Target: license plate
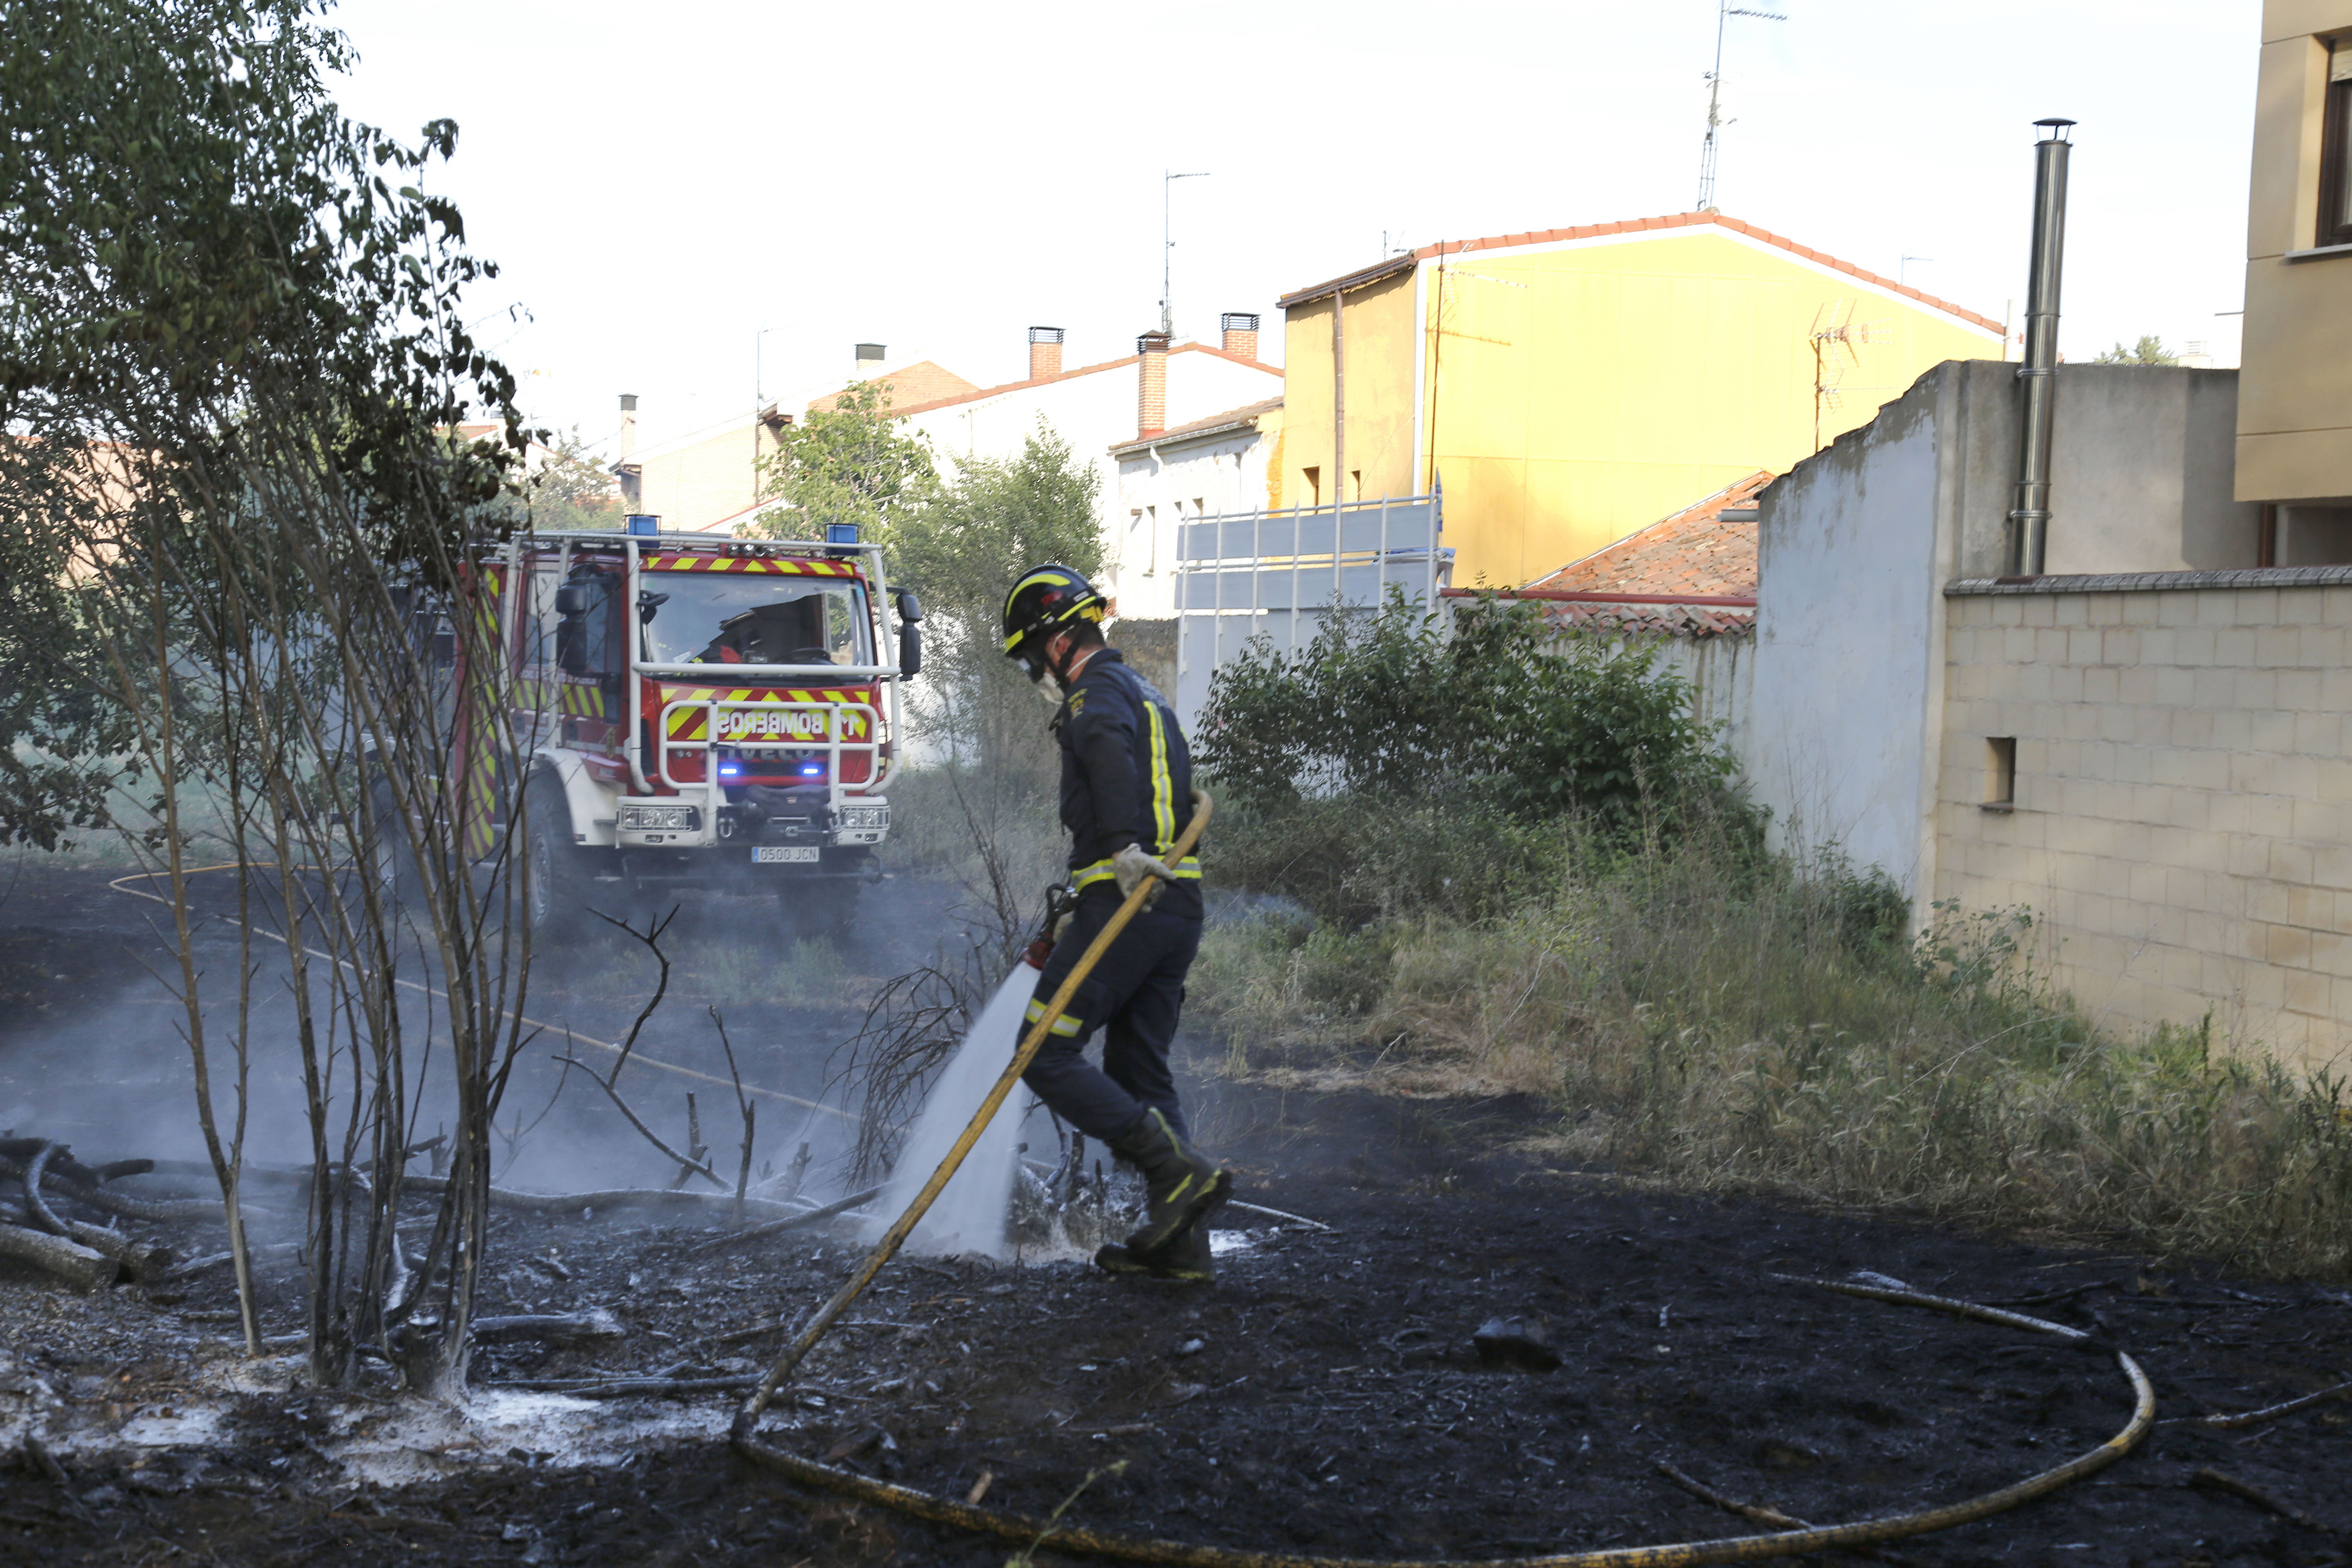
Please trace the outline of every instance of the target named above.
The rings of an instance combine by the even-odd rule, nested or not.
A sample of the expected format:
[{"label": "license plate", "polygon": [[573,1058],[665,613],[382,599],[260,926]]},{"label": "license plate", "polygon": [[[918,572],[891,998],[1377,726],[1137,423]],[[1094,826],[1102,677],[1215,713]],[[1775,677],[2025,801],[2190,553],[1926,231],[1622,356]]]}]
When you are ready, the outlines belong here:
[{"label": "license plate", "polygon": [[820,859],[820,850],[815,847],[754,847],[751,851],[753,864],[793,863],[817,863]]}]

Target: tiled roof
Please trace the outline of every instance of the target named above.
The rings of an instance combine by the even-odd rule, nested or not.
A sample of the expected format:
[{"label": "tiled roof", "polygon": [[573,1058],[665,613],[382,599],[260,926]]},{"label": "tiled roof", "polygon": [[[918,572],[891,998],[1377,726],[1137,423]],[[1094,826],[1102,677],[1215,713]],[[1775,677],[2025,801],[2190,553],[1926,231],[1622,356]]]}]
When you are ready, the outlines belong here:
[{"label": "tiled roof", "polygon": [[1529,591],[1754,597],[1759,582],[1756,522],[1724,521],[1720,514],[1727,509],[1753,507],[1759,493],[1776,476],[1759,469],[1730,486],[1618,542],[1527,584]]},{"label": "tiled roof", "polygon": [[[929,360],[908,364],[877,378],[890,393],[893,414],[906,412],[908,406],[929,405],[978,392],[976,384]],[[812,411],[829,411],[836,406],[845,389],[814,399],[807,406]]]},{"label": "tiled roof", "polygon": [[[908,405],[894,405],[889,412],[895,416],[903,416],[1031,388],[1044,386],[1139,363],[1140,354],[1132,355],[1068,370],[1055,375],[1032,378],[986,388],[972,388],[961,393]],[[1200,342],[1182,342],[1169,349],[1171,355],[1193,353],[1203,353],[1279,378],[1283,375],[1282,368]]]},{"label": "tiled roof", "polygon": [[1214,415],[1165,430],[1150,437],[1139,437],[1114,444],[1108,449],[1115,455],[1142,450],[1152,446],[1179,441],[1188,437],[1255,424],[1262,416],[1283,406],[1283,397],[1276,397]]},{"label": "tiled roof", "polygon": [[[1882,276],[1746,222],[1712,212],[1688,212],[1646,218],[1501,235],[1423,247],[1412,254],[1414,260],[1448,259],[1466,252],[1557,243],[1712,225],[1737,232],[1953,316],[1997,334],[2004,331],[2002,323],[1901,282]],[[1358,288],[1386,276],[1389,262],[1285,295],[1279,303],[1286,307],[1326,296],[1338,288]]]},{"label": "tiled roof", "polygon": [[1664,636],[1704,639],[1716,637],[1748,635],[1754,628],[1755,610],[1686,605],[1633,604],[1615,602],[1545,602],[1541,609],[1546,618],[1558,624],[1619,636]]}]

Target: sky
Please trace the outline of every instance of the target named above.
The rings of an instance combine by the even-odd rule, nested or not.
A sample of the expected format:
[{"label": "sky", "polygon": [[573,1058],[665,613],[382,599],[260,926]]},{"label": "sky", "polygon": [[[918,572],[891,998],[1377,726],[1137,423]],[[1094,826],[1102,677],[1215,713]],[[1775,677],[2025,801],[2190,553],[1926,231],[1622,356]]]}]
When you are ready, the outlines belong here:
[{"label": "sky", "polygon": [[[1070,366],[1120,356],[1159,321],[1163,190],[1171,204],[1176,332],[1213,341],[1220,311],[1262,312],[1265,358],[1280,358],[1278,296],[1412,245],[1681,212],[1695,205],[1717,0],[1453,0],[1446,5],[1210,0],[1186,6],[740,4],[614,5],[593,0],[347,0],[332,15],[359,56],[336,94],[349,114],[404,134],[441,115],[459,122],[458,155],[431,180],[461,206],[472,247],[502,268],[471,296],[478,334],[518,372],[530,418],[610,446],[621,393],[636,394],[646,445],[749,411],[755,393],[798,401],[846,378],[857,342],[885,343],[892,362],[925,356],[984,386],[1024,376],[1028,326],[1063,326]],[[2242,281],[2259,0],[1986,0],[1945,7],[1866,0],[1745,0],[1786,19],[1733,16],[1725,26],[1719,210],[1998,319],[2022,308],[2037,118],[2075,119],[2061,352],[2075,359],[2148,331],[2233,353]]]}]

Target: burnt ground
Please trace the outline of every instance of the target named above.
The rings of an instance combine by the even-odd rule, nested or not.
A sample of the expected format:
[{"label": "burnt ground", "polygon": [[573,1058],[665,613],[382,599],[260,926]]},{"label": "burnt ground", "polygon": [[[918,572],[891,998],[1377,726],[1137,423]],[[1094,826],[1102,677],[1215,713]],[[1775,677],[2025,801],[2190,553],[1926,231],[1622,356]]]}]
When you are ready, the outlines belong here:
[{"label": "burnt ground", "polygon": [[[1320,1232],[1229,1209],[1219,1283],[1198,1289],[1101,1279],[1081,1264],[900,1260],[805,1367],[769,1432],[795,1450],[958,1498],[988,1475],[988,1503],[1041,1516],[1076,1493],[1066,1518],[1091,1527],[1252,1549],[1370,1556],[1507,1557],[1751,1531],[1655,1474],[1662,1458],[1719,1490],[1820,1523],[1946,1501],[2000,1486],[2098,1444],[2124,1423],[2130,1399],[2114,1360],[2009,1331],[1772,1280],[1871,1270],[1934,1292],[2017,1302],[2129,1348],[2156,1381],[2161,1418],[2249,1410],[2352,1377],[2352,1295],[2338,1283],[2254,1282],[2100,1248],[2048,1245],[1764,1199],[1694,1196],[1544,1163],[1541,1104],[1268,1093],[1207,1084],[1205,1126],[1243,1171],[1243,1196],[1328,1224]],[[0,1563],[1002,1564],[1009,1547],[803,1489],[739,1461],[715,1437],[737,1395],[610,1400],[596,1408],[613,1430],[684,1426],[586,1467],[554,1448],[399,1439],[404,1403],[286,1388],[220,1395],[230,1286],[219,1268],[169,1286],[79,1297],[0,1264],[0,1424],[33,1413],[64,1466],[63,1485],[22,1454],[0,1458]],[[2316,1564],[2352,1562],[2352,1401],[2337,1401],[2242,1431],[2169,1424],[2103,1475],[2003,1517],[1891,1549],[1914,1563]],[[843,1276],[853,1239],[805,1233],[711,1247],[720,1231],[615,1214],[568,1220],[499,1215],[488,1310],[608,1308],[626,1335],[583,1348],[496,1347],[475,1363],[485,1384],[610,1371],[719,1376],[751,1370]],[[63,1063],[13,996],[0,1047],[0,1102],[53,1099]],[[1482,1364],[1470,1338],[1494,1314],[1539,1316],[1563,1362],[1543,1373]],[[59,891],[32,940],[50,964],[100,950],[106,932],[58,935],[72,899]],[[380,1426],[415,1479],[368,1480],[351,1436]],[[264,1329],[293,1331],[297,1284],[289,1260],[270,1260]],[[88,1161],[149,1152],[118,1128],[74,1133]],[[2191,1479],[2219,1471],[2308,1517],[2305,1525]],[[209,1398],[218,1420],[173,1442],[170,1424]]]}]

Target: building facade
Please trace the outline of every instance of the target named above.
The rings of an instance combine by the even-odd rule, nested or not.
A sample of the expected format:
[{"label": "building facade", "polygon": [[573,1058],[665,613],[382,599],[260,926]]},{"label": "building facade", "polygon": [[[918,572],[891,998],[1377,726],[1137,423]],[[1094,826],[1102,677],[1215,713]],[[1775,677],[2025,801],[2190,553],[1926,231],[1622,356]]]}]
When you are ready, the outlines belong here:
[{"label": "building facade", "polygon": [[2109,1024],[2214,1026],[2218,1040],[2266,1047],[2311,1067],[2343,1064],[2352,1031],[2352,566],[2262,566],[2267,508],[2232,495],[2240,372],[2069,364],[2059,378],[2046,575],[2003,578],[2017,460],[2020,385],[2011,366],[1978,361],[1940,365],[1874,420],[1773,484],[1759,498],[1759,637],[1751,707],[1738,753],[1784,846],[1802,857],[1831,849],[1888,873],[1911,897],[1915,930],[1933,920],[1937,905],[2032,910],[2045,972],[2088,1012]]},{"label": "building facade", "polygon": [[2250,195],[2242,387],[2236,437],[2236,496],[2272,507],[2277,564],[2352,562],[2352,0],[2264,0]]},{"label": "building facade", "polygon": [[1118,467],[1118,490],[1107,510],[1110,536],[1105,558],[1119,587],[1118,613],[1125,618],[1162,619],[1176,614],[1173,590],[1176,531],[1183,522],[1220,514],[1256,511],[1267,506],[1271,463],[1278,462],[1283,400],[1276,397],[1111,446],[1110,455]]},{"label": "building facade", "polygon": [[1436,245],[1286,296],[1286,434],[1276,507],[1421,494],[1442,483],[1461,584],[1523,585],[1759,468],[1780,471],[1860,423],[1930,366],[1952,357],[2001,357],[2003,324],[1717,213],[1691,214]]},{"label": "building facade", "polygon": [[[1026,440],[1045,429],[1060,438],[1097,477],[1097,516],[1104,542],[1104,588],[1130,617],[1163,617],[1172,614],[1164,551],[1172,547],[1172,518],[1158,514],[1154,530],[1133,531],[1120,502],[1122,465],[1113,447],[1150,439],[1228,411],[1280,400],[1284,372],[1255,359],[1255,332],[1238,339],[1229,331],[1223,343],[1171,342],[1152,332],[1138,340],[1136,353],[1067,370],[1059,369],[1060,342],[1033,344],[1032,374],[1023,381],[895,409],[906,426],[927,437],[944,474],[973,459],[1006,460],[1019,456]],[[1050,345],[1050,359],[1034,351]]]}]

